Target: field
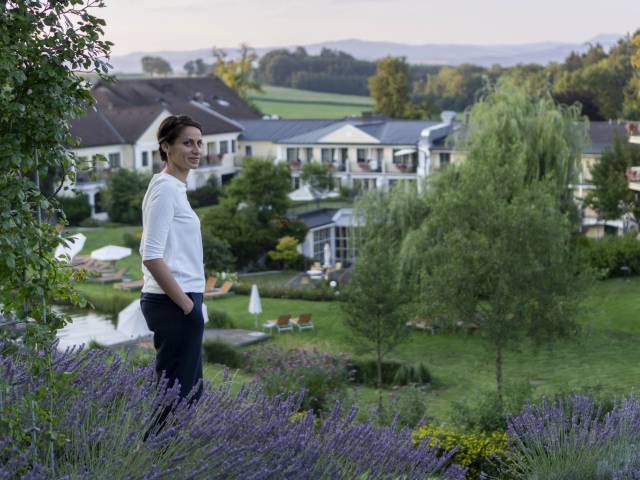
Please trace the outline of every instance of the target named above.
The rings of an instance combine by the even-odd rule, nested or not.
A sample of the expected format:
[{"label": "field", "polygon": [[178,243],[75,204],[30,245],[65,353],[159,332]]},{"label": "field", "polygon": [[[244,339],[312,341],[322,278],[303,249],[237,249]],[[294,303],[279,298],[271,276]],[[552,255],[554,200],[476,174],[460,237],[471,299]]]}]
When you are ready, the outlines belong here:
[{"label": "field", "polygon": [[[623,395],[640,388],[640,278],[633,278],[629,281],[616,279],[597,283],[583,301],[579,313],[580,333],[574,338],[538,348],[526,342],[504,355],[504,378],[507,383],[525,382],[530,384],[536,396],[583,391],[605,396]],[[435,378],[434,388],[426,394],[428,413],[442,420],[450,419],[452,401],[469,398],[481,391],[495,388],[493,351],[481,335],[449,334],[431,334],[421,331],[412,333],[408,341],[390,354],[387,358],[409,363],[425,362]],[[263,313],[258,320],[260,324],[281,314],[312,313],[316,329],[311,331],[277,334],[270,342],[282,348],[314,348],[333,353],[344,352],[352,356],[361,356],[343,323],[339,302],[318,302],[262,298]],[[226,311],[238,328],[255,329],[256,319],[248,313],[249,296],[238,295],[208,302],[208,307]],[[136,230],[136,226],[84,231],[88,238],[84,253],[106,244],[121,244],[122,233]],[[244,279],[262,285],[268,283],[283,283],[295,273],[284,272],[271,276],[257,276]],[[116,264],[128,268],[132,278],[139,278],[140,256],[136,253]],[[81,285],[82,291],[107,298],[115,292],[110,285]],[[377,401],[374,389],[364,388],[358,392],[358,403],[366,409]],[[221,375],[222,368],[209,365],[206,369],[207,378],[214,380]],[[250,380],[246,375],[236,371],[237,383]],[[402,391],[387,391],[385,395],[401,395]],[[136,298],[137,293],[120,294]]]},{"label": "field", "polygon": [[250,101],[265,114],[274,115],[287,119],[308,118],[322,119],[327,118],[342,118],[348,116],[356,116],[373,109],[373,100],[368,97],[325,93],[271,86],[263,86],[263,93],[252,92],[249,97]]}]

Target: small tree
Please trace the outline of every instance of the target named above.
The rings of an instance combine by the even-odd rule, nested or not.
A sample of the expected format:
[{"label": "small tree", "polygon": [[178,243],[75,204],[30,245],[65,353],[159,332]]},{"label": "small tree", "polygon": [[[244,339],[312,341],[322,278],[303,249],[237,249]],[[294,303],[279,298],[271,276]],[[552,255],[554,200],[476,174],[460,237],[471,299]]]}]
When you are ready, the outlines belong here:
[{"label": "small tree", "polygon": [[108,179],[107,187],[104,191],[106,211],[107,211],[111,220],[117,222],[140,225],[142,221],[142,214],[141,205],[149,180],[148,176],[124,169],[120,169]]},{"label": "small tree", "polygon": [[216,59],[214,67],[214,72],[228,87],[232,89],[241,97],[246,100],[250,90],[261,92],[262,90],[260,84],[255,78],[253,71],[253,65],[257,60],[257,53],[247,45],[243,43],[240,47],[240,54],[238,59],[234,60],[226,60],[227,53],[223,50],[213,47],[213,54]]},{"label": "small tree", "polygon": [[287,165],[282,163],[276,165],[272,161],[252,158],[243,159],[243,167],[241,173],[232,180],[226,191],[227,201],[232,203],[232,208],[236,208],[242,204],[256,209],[262,221],[267,222],[275,216],[285,215],[290,202],[288,195],[291,189],[290,171]]},{"label": "small tree", "polygon": [[301,255],[297,249],[299,242],[294,237],[288,236],[284,236],[279,241],[275,249],[268,252],[269,257],[273,260],[281,263],[284,268],[287,269],[293,268],[299,261]]},{"label": "small tree", "polygon": [[633,215],[635,219],[639,218],[640,208],[635,198],[637,193],[629,189],[628,182],[626,175],[627,168],[640,165],[640,146],[634,145],[615,136],[613,140],[613,148],[605,151],[602,155],[591,167],[592,182],[595,188],[587,194],[586,203],[594,208],[603,219],[618,219],[624,215],[629,213]]},{"label": "small tree", "polygon": [[144,56],[141,61],[143,72],[152,75],[167,75],[173,72],[170,64],[164,59],[160,57]]},{"label": "small tree", "polygon": [[230,246],[228,242],[214,235],[210,228],[204,229],[203,227],[202,234],[204,261],[206,272],[235,271],[235,259],[231,253]]},{"label": "small tree", "polygon": [[369,89],[375,103],[375,111],[391,117],[400,118],[405,114],[409,101],[409,67],[405,59],[401,58],[388,56],[377,62],[377,70],[375,75],[369,78]]},{"label": "small tree", "polygon": [[334,188],[334,179],[333,174],[329,167],[322,163],[310,162],[303,165],[301,177],[303,182],[309,185],[312,194],[318,203],[321,197]]},{"label": "small tree", "polygon": [[373,351],[377,365],[377,387],[382,388],[382,363],[386,355],[405,339],[408,334],[404,292],[399,281],[399,265],[395,253],[398,249],[398,245],[385,236],[376,236],[365,240],[358,248],[358,254],[354,274],[347,287],[342,293],[342,309],[344,313],[344,322],[363,351]]}]

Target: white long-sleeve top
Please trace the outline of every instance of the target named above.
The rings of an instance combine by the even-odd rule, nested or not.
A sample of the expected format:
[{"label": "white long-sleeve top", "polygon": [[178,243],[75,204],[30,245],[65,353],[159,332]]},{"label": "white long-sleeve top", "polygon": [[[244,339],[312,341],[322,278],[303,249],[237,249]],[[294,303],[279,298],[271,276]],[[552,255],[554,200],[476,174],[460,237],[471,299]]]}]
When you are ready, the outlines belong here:
[{"label": "white long-sleeve top", "polygon": [[[163,258],[175,279],[184,292],[204,292],[205,281],[204,274],[202,240],[199,219],[189,204],[186,193],[186,184],[170,174],[158,173],[152,177],[142,203],[143,231],[140,247],[140,253],[143,261],[154,259]],[[165,293],[143,263],[142,268],[144,279],[143,293]]]}]

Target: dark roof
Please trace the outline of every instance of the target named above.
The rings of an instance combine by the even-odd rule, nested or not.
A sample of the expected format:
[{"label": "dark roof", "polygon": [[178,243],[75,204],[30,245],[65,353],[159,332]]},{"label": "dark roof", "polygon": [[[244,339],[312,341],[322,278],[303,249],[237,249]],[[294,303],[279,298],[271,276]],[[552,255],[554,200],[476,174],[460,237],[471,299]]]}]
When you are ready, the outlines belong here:
[{"label": "dark roof", "polygon": [[275,142],[289,138],[322,128],[335,122],[335,120],[296,120],[249,119],[245,120],[239,120],[243,128],[240,139],[250,141],[270,141]]},{"label": "dark roof", "polygon": [[296,218],[300,220],[310,229],[316,228],[325,225],[329,224],[333,222],[333,218],[336,213],[339,209],[331,208],[324,208],[310,211],[295,215],[291,215],[290,218]]},{"label": "dark roof", "polygon": [[212,76],[193,78],[161,78],[116,80],[113,84],[100,81],[94,87],[92,93],[99,106],[106,107],[144,106],[164,103],[168,105],[170,110],[173,103],[183,103],[195,100],[202,102],[225,117],[236,119],[261,118],[261,114],[247,103],[217,77]]},{"label": "dark roof", "polygon": [[79,138],[83,147],[88,147],[108,145],[118,145],[126,142],[119,132],[115,129],[104,115],[97,109],[92,108],[82,117],[73,119],[71,123],[71,131],[74,136]]},{"label": "dark roof", "polygon": [[344,119],[346,120],[331,121],[324,124],[320,124],[314,129],[310,128],[303,132],[287,137],[282,137],[276,140],[282,143],[314,144],[327,135],[347,125],[351,125],[378,140],[380,144],[387,145],[409,145],[416,144],[420,138],[420,133],[426,128],[439,124],[439,122],[415,120],[376,120],[368,121],[360,119]]},{"label": "dark roof", "polygon": [[[100,112],[125,141],[120,143],[125,143],[132,144],[141,136],[164,109],[162,105],[145,106],[121,108],[103,109]],[[91,141],[98,136],[92,131],[90,135]],[[85,147],[85,137],[81,136],[82,140],[82,146]]]},{"label": "dark roof", "polygon": [[173,114],[187,114],[202,125],[204,135],[213,134],[235,132],[241,131],[241,126],[235,122],[202,105],[197,102],[193,101],[194,102],[174,103],[168,108]]},{"label": "dark roof", "polygon": [[593,154],[601,154],[605,150],[612,146],[614,137],[616,133],[621,140],[626,141],[628,135],[627,134],[624,124],[611,123],[607,122],[590,122],[589,127],[589,132],[590,144],[585,145],[584,153]]}]

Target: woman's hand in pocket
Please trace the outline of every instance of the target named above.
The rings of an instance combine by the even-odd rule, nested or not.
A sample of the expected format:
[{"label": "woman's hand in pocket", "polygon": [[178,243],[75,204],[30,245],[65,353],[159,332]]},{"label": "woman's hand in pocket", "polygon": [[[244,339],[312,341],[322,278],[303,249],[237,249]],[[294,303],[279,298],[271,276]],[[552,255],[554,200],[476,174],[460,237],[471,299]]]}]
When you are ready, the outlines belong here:
[{"label": "woman's hand in pocket", "polygon": [[185,301],[182,307],[183,312],[185,316],[191,314],[193,310],[195,305],[193,301],[189,296],[185,294]]}]

